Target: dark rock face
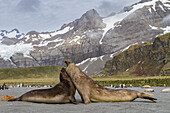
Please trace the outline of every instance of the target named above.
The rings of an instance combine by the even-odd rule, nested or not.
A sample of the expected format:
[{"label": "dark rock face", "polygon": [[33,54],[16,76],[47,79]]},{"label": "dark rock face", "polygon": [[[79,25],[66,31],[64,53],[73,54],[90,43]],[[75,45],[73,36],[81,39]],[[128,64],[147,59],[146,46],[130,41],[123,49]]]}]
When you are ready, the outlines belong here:
[{"label": "dark rock face", "polygon": [[138,45],[131,46],[129,49],[115,56],[112,60],[106,62],[105,69],[104,69],[106,73],[111,75],[115,75],[119,72],[129,72],[129,74],[133,74],[139,76],[149,76],[164,75],[168,75],[168,74],[170,71],[170,66],[168,66],[170,61],[170,42],[170,33],[158,37],[156,38],[155,39],[153,43],[146,43]]},{"label": "dark rock face", "polygon": [[16,68],[16,67],[13,63],[12,65],[10,60],[5,60],[2,58],[0,58],[0,65],[1,69],[10,68]]},{"label": "dark rock face", "polygon": [[7,38],[6,38],[2,39],[2,40],[1,44],[10,45],[15,45],[19,40],[16,38],[9,38],[11,39]]},{"label": "dark rock face", "polygon": [[60,50],[56,49],[52,49],[51,51],[47,50],[45,50],[42,52],[41,53],[37,52],[34,51],[30,53],[30,54],[35,61],[39,66],[53,65],[57,65],[55,64],[59,65],[63,65],[64,59],[63,55]]},{"label": "dark rock face", "polygon": [[98,27],[98,29],[106,27],[105,26],[105,25],[102,21],[102,19],[99,15],[96,10],[92,9],[93,10],[88,11],[84,14],[83,14],[81,18],[73,22],[75,27],[75,30],[81,30],[82,29],[84,31],[91,29],[97,29]]},{"label": "dark rock face", "polygon": [[[160,34],[164,33],[165,29],[170,23],[166,23],[162,20],[170,14],[169,1],[167,4],[160,1],[156,2],[155,5],[149,5],[138,8],[135,9],[136,5],[151,1],[149,0],[142,0],[142,1],[131,6],[125,7],[123,12],[116,14],[106,18],[101,18],[96,10],[92,9],[84,14],[78,19],[68,24],[64,24],[60,29],[54,32],[50,32],[40,33],[35,31],[31,31],[26,34],[23,38],[12,38],[2,39],[0,43],[6,45],[6,46],[15,45],[17,46],[15,51],[12,55],[8,57],[8,60],[3,60],[3,56],[1,54],[2,60],[0,64],[0,68],[4,68],[13,67],[26,67],[50,65],[60,65],[64,66],[64,59],[71,59],[75,63],[79,63],[86,59],[95,57],[99,60],[90,60],[84,64],[83,63],[79,65],[89,76],[103,69],[106,61],[112,59],[112,54],[118,53],[128,46],[137,43],[145,42],[149,41],[153,41],[153,38]],[[5,66],[2,66],[4,62]],[[107,22],[104,20],[108,20]],[[15,30],[17,33],[19,32]]]},{"label": "dark rock face", "polygon": [[34,59],[28,57],[24,57],[22,53],[17,53],[11,57],[11,61],[17,66],[15,67],[30,67],[41,66],[37,64],[34,60]]}]

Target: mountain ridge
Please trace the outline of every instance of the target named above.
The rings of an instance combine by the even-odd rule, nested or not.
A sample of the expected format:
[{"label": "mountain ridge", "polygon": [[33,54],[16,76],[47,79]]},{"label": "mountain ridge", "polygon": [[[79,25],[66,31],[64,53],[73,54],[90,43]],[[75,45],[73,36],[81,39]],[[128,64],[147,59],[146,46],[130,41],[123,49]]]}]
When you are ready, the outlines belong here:
[{"label": "mountain ridge", "polygon": [[0,30],[0,39],[7,38],[22,38],[24,35],[24,33],[20,33],[18,29],[15,28],[10,31],[4,30]]},{"label": "mountain ridge", "polygon": [[[146,1],[144,1],[134,4],[128,8],[124,8],[124,11],[116,14],[112,16],[104,18],[100,17],[96,10],[93,9],[88,11],[79,18],[74,21],[67,24],[63,25],[60,29],[53,32],[44,32],[40,33],[35,31],[31,31],[26,34],[23,38],[14,38],[1,39],[1,43],[0,46],[2,46],[3,50],[0,50],[1,59],[0,60],[0,68],[30,67],[50,65],[56,65],[65,66],[64,62],[65,58],[70,59],[74,62],[78,64],[79,62],[79,67],[85,72],[90,75],[102,70],[106,61],[113,58],[114,54],[118,53],[122,51],[131,45],[142,42],[153,41],[153,37],[170,31],[170,25],[163,22],[163,19],[170,14],[170,1],[166,0],[162,0],[160,3],[158,0]],[[6,51],[6,49],[10,49],[12,52],[12,55],[10,51]]]}]

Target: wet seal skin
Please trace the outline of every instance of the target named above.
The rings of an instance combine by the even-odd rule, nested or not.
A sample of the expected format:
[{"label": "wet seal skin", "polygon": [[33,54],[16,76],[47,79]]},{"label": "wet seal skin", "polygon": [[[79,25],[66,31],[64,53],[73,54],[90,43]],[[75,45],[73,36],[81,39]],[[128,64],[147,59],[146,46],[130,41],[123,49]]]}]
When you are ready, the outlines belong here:
[{"label": "wet seal skin", "polygon": [[93,102],[123,102],[132,101],[138,98],[148,99],[154,102],[156,102],[153,100],[157,100],[153,95],[137,91],[133,90],[123,89],[112,89],[106,88],[97,83],[90,78],[84,73],[80,70],[78,66],[76,66],[76,64],[70,62],[70,60],[64,62],[68,65],[67,66],[66,70],[68,74],[73,82],[84,103],[87,104]]},{"label": "wet seal skin", "polygon": [[10,101],[25,101],[29,102],[44,103],[55,104],[59,103],[62,104],[71,102],[76,104],[76,100],[74,96],[75,94],[76,89],[70,78],[67,73],[65,68],[62,68],[60,74],[60,83],[59,83],[55,86],[51,88],[47,89],[39,89],[30,91],[17,98],[9,100]]}]

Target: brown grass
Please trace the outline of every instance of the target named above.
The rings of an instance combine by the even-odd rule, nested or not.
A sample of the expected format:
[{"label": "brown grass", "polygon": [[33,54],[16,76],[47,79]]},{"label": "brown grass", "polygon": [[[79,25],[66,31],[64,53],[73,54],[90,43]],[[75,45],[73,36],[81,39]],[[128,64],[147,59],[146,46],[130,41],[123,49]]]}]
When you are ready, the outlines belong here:
[{"label": "brown grass", "polygon": [[126,78],[122,76],[122,79],[120,76],[119,78],[113,77],[104,77],[96,78],[92,78],[93,80],[98,81],[108,81],[121,80],[136,80],[145,79],[143,80],[148,79],[163,79],[170,78],[170,76],[159,76],[145,77],[128,77]]}]

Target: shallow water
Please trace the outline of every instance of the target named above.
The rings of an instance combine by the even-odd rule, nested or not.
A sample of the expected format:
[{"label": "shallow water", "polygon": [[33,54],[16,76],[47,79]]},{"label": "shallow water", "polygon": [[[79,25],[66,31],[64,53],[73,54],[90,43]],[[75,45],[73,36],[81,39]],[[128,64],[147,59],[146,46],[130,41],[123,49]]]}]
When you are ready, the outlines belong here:
[{"label": "shallow water", "polygon": [[[16,101],[14,102],[0,101],[0,113],[170,113],[170,93],[161,93],[162,89],[166,89],[162,87],[151,87],[156,91],[150,93],[155,95],[155,97],[159,100],[155,101],[158,103],[152,103],[151,101],[143,99],[137,99],[132,102],[112,102],[106,103],[102,102],[98,103],[93,103],[86,105],[82,103],[78,104],[79,105],[69,104],[49,104],[35,103]],[[4,95],[12,95],[17,97],[25,93],[25,92],[38,88],[11,88],[7,90],[0,90],[0,98]],[[144,92],[144,89],[142,88],[128,88],[131,89],[136,90]],[[80,96],[76,92],[76,97],[77,101],[81,102]]]}]

